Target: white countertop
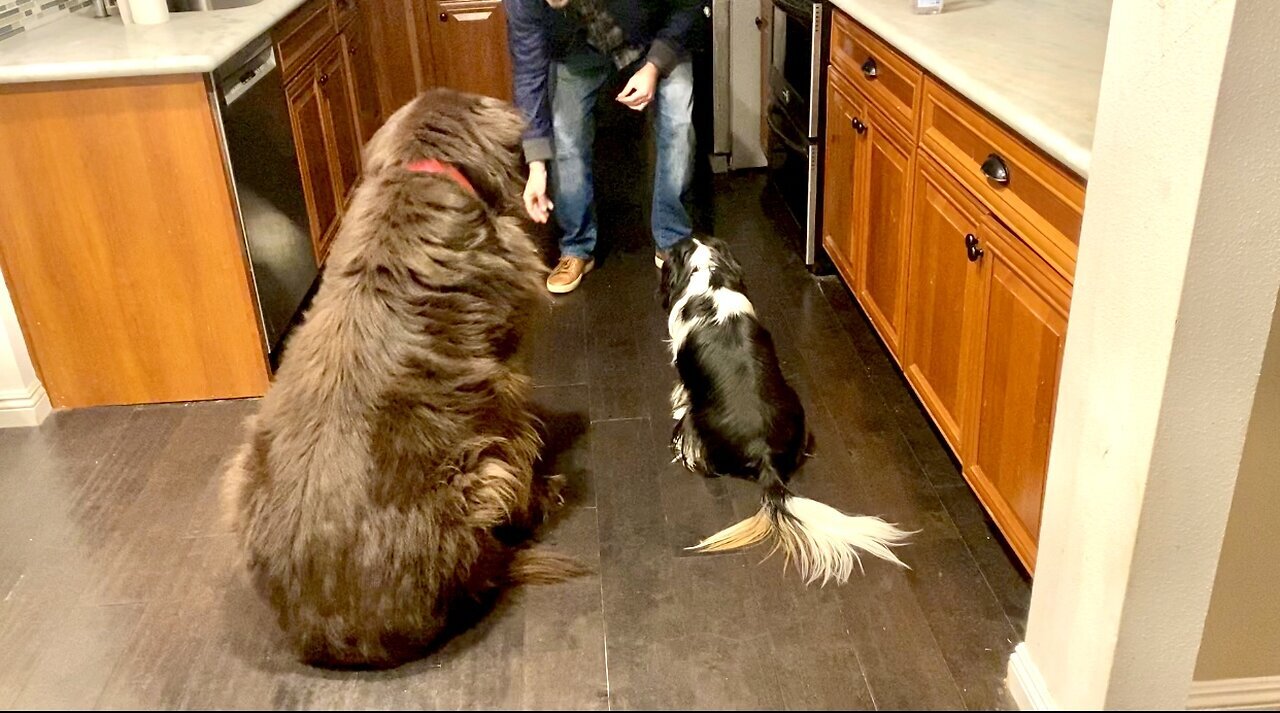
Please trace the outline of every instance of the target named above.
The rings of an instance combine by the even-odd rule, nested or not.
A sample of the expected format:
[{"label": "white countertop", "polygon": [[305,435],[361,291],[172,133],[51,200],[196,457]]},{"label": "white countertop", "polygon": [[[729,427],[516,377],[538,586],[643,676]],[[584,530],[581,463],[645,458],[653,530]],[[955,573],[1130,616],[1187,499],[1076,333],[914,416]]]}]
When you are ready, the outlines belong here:
[{"label": "white countertop", "polygon": [[1112,0],[946,0],[941,15],[914,15],[910,0],[835,0],[831,2],[942,81],[1080,175],[1087,178]]},{"label": "white countertop", "polygon": [[10,83],[148,75],[211,72],[227,59],[301,5],[306,0],[263,0],[255,5],[224,10],[171,13],[169,22],[154,26],[124,25],[119,17],[95,18],[89,8],[31,31],[18,34],[0,42],[0,83]]}]

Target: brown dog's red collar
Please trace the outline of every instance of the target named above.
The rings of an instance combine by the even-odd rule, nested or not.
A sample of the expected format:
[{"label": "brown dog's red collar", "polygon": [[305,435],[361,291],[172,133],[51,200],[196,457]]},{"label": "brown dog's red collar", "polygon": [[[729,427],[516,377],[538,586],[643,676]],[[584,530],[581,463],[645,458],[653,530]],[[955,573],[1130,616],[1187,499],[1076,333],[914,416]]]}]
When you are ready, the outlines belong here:
[{"label": "brown dog's red collar", "polygon": [[406,166],[407,170],[418,172],[432,173],[446,176],[475,196],[476,191],[468,179],[453,165],[436,159],[427,158],[409,162]]}]

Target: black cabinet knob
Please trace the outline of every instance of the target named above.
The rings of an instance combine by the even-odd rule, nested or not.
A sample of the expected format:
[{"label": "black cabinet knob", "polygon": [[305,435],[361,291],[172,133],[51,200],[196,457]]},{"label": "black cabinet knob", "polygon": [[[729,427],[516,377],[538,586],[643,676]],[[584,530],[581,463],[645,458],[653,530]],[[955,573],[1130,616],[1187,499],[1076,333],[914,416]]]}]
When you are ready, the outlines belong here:
[{"label": "black cabinet knob", "polygon": [[994,182],[1003,185],[1009,183],[1009,171],[1007,166],[1002,157],[992,152],[981,165],[981,170],[985,177]]},{"label": "black cabinet knob", "polygon": [[440,22],[447,22],[448,18],[448,14],[444,12],[440,12],[438,17]]},{"label": "black cabinet knob", "polygon": [[851,122],[852,126],[859,135],[865,133],[867,127],[859,118],[854,117]]},{"label": "black cabinet knob", "polygon": [[980,247],[978,239],[974,234],[970,233],[965,235],[965,243],[968,260],[971,262],[976,262],[981,259],[984,254],[984,250]]},{"label": "black cabinet knob", "polygon": [[319,84],[323,86],[327,84],[329,77],[326,73],[322,73],[318,80]]},{"label": "black cabinet knob", "polygon": [[874,59],[869,57],[861,66],[861,70],[864,76],[869,79],[875,79],[878,75],[878,66]]},{"label": "black cabinet knob", "polygon": [[765,23],[764,19],[761,17],[757,17],[753,20],[758,30],[763,30]]}]

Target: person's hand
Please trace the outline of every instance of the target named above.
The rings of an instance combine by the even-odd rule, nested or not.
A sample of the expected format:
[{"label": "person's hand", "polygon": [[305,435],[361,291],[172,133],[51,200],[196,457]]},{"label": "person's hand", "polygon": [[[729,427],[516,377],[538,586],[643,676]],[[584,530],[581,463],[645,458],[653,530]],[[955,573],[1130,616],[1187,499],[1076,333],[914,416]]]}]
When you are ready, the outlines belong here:
[{"label": "person's hand", "polygon": [[534,161],[529,164],[529,175],[523,195],[524,206],[530,218],[537,223],[546,223],[554,206],[547,194],[547,173],[545,161]]},{"label": "person's hand", "polygon": [[630,79],[622,91],[616,98],[622,104],[636,111],[641,111],[653,100],[659,77],[658,68],[651,62],[646,62]]}]

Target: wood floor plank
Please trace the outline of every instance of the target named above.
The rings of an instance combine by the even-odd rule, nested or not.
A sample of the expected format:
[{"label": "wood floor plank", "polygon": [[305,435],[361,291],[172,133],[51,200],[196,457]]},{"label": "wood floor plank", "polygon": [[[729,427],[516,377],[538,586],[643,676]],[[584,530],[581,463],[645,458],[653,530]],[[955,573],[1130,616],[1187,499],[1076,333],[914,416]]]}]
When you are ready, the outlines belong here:
[{"label": "wood floor plank", "polygon": [[76,606],[62,612],[47,621],[38,638],[28,644],[28,654],[33,657],[31,672],[20,694],[14,698],[11,705],[19,709],[36,708],[62,710],[90,708],[94,705],[118,664],[126,643],[139,622],[143,607],[140,603],[113,606]]}]

